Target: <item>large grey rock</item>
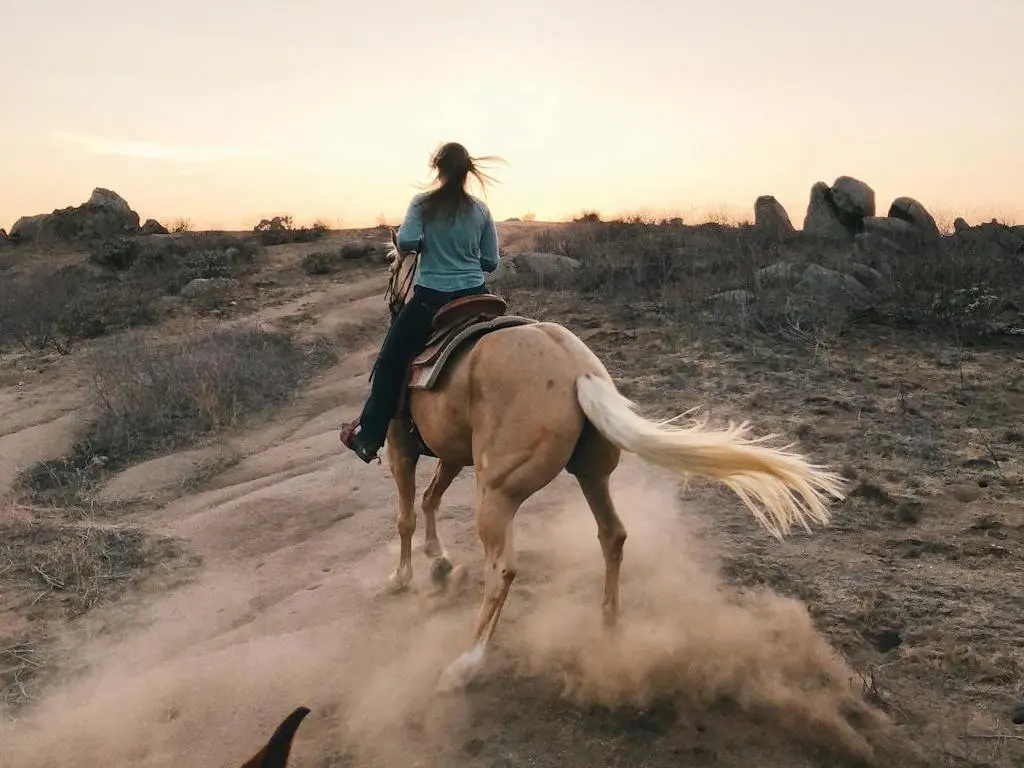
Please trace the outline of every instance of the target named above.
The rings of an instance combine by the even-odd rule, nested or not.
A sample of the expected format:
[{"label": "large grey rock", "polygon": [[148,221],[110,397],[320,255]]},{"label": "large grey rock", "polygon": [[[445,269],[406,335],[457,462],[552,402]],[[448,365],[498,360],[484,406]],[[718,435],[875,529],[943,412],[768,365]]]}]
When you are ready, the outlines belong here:
[{"label": "large grey rock", "polygon": [[140,234],[145,235],[168,235],[169,233],[168,229],[154,219],[147,219],[142,226],[140,230]]},{"label": "large grey rock", "polygon": [[567,277],[576,271],[580,266],[580,262],[573,258],[558,254],[539,252],[526,252],[517,254],[506,254],[500,258],[498,269],[486,278],[488,283],[497,283],[515,276],[522,276],[544,281],[551,281]]},{"label": "large grey rock", "polygon": [[904,253],[901,247],[890,239],[874,232],[862,232],[856,236],[851,257],[851,261],[871,267],[884,275],[891,275],[894,266]]},{"label": "large grey rock", "polygon": [[840,213],[841,219],[844,215],[852,221],[875,215],[876,211],[874,190],[864,182],[849,176],[841,176],[836,179],[831,188],[833,203]]},{"label": "large grey rock", "polygon": [[755,285],[758,289],[776,286],[790,286],[798,282],[807,265],[788,260],[783,260],[762,268],[755,273]]},{"label": "large grey rock", "polygon": [[38,242],[70,242],[103,240],[126,234],[137,234],[139,230],[139,215],[129,207],[126,201],[114,192],[101,188],[96,188],[87,202],[79,206],[55,210],[49,214],[41,214],[19,218],[11,232],[20,240]]},{"label": "large grey rock", "polygon": [[233,294],[237,289],[239,285],[238,281],[232,278],[218,277],[214,278],[197,278],[190,281],[182,287],[180,294],[182,298],[193,300],[207,300],[227,297]]},{"label": "large grey rock", "polygon": [[863,306],[871,303],[871,292],[853,276],[815,264],[809,264],[796,287],[798,292],[818,303],[842,301],[843,303]]},{"label": "large grey rock", "polygon": [[44,221],[48,218],[50,214],[36,214],[38,215],[24,216],[19,218],[12,227],[10,234],[10,238],[28,241],[33,239],[39,230]]},{"label": "large grey rock", "polygon": [[820,239],[829,240],[848,240],[851,236],[850,230],[842,223],[837,209],[832,201],[832,195],[829,186],[824,182],[819,181],[812,186],[808,205],[803,224],[803,231],[807,234]]},{"label": "large grey rock", "polygon": [[706,300],[719,307],[726,308],[744,308],[750,305],[754,300],[754,294],[749,291],[741,289],[737,289],[711,295]]},{"label": "large grey rock", "polygon": [[926,208],[919,202],[912,198],[904,196],[895,199],[890,206],[887,214],[888,218],[900,219],[907,222],[924,235],[934,238],[940,237],[940,232],[934,218]]},{"label": "large grey rock", "polygon": [[126,200],[114,191],[108,189],[96,187],[93,191],[85,205],[107,208],[125,215],[131,216],[132,210]]},{"label": "large grey rock", "polygon": [[772,238],[781,240],[793,234],[795,230],[786,210],[773,195],[762,195],[757,198],[754,205],[755,220],[754,225],[756,229]]},{"label": "large grey rock", "polygon": [[892,288],[892,284],[880,271],[865,264],[859,263],[851,263],[847,272],[872,293],[877,295],[889,293]]},{"label": "large grey rock", "polygon": [[875,233],[884,238],[902,238],[913,237],[920,233],[918,229],[908,221],[887,216],[868,216],[863,223],[865,232]]},{"label": "large grey rock", "polygon": [[955,232],[959,233],[970,229],[971,228],[969,224],[965,219],[961,217],[957,217],[954,221],[953,226]]}]

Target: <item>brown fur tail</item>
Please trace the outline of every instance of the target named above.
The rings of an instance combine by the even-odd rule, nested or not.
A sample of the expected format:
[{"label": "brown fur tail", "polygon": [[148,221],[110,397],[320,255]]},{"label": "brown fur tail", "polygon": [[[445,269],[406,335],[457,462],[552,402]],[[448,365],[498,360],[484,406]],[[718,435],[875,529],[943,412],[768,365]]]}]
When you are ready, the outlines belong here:
[{"label": "brown fur tail", "polygon": [[296,732],[303,719],[312,711],[305,707],[298,707],[281,722],[265,746],[255,755],[241,766],[241,768],[286,768],[293,739]]},{"label": "brown fur tail", "polygon": [[588,373],[577,378],[577,400],[589,420],[602,435],[621,449],[635,454],[649,463],[667,468],[682,477],[697,476],[722,482],[740,498],[763,527],[779,539],[796,523],[810,531],[808,521],[826,524],[830,516],[825,497],[843,498],[844,479],[820,466],[810,464],[801,454],[759,444],[768,438],[747,438],[749,427],[746,423],[723,430],[708,429],[699,424],[686,428],[672,424],[651,422],[634,412],[632,403],[618,392],[611,380]]}]

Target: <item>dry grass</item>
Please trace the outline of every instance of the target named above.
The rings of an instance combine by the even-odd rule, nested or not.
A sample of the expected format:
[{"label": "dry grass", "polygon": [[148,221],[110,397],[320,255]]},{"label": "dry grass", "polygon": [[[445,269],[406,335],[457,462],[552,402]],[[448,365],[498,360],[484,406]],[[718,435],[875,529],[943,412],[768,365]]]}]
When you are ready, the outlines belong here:
[{"label": "dry grass", "polygon": [[[853,323],[871,321],[894,327],[914,327],[941,330],[960,340],[984,337],[1007,330],[999,318],[1024,308],[1024,286],[1017,277],[1024,265],[1019,236],[1006,226],[991,224],[933,242],[917,238],[879,247],[878,252],[851,254],[851,246],[825,244],[798,233],[779,241],[748,225],[704,224],[686,227],[679,219],[607,221],[581,216],[575,223],[537,234],[535,249],[573,257],[584,265],[569,279],[547,287],[560,287],[627,306],[646,302],[652,309],[686,325],[727,323],[735,329],[760,331],[815,342],[823,335],[841,334]],[[785,280],[765,280],[764,268],[785,262],[798,271],[812,263],[845,271],[855,258],[879,266],[872,272],[879,281],[869,302],[842,295],[799,296]],[[749,291],[750,301],[727,300],[730,291]]]},{"label": "dry grass", "polygon": [[942,326],[927,330],[874,323],[855,325],[813,349],[763,334],[737,334],[725,314],[707,314],[703,320],[669,315],[660,301],[616,302],[602,292],[568,303],[562,291],[516,289],[510,311],[565,323],[598,352],[623,390],[655,417],[670,416],[698,405],[717,422],[749,417],[761,432],[776,432],[799,440],[798,448],[851,477],[854,488],[827,531],[777,547],[750,535],[746,522],[724,493],[714,517],[702,523],[709,541],[722,553],[723,572],[733,584],[767,588],[807,603],[817,626],[868,680],[867,695],[883,701],[900,726],[935,764],[1017,766],[1020,752],[1006,749],[993,757],[990,745],[962,735],[983,728],[1004,734],[1019,714],[1024,657],[1024,603],[1012,596],[1024,563],[1024,522],[1018,513],[1024,493],[1024,444],[1016,427],[1024,413],[1024,360],[1014,337],[976,337],[968,347]]},{"label": "dry grass", "polygon": [[258,249],[252,241],[215,233],[200,233],[173,237],[143,238],[122,237],[98,243],[90,252],[87,263],[74,263],[54,268],[43,261],[21,265],[21,270],[8,269],[0,282],[0,349],[19,345],[28,350],[51,349],[66,355],[78,342],[114,332],[155,323],[168,311],[161,303],[162,296],[176,296],[187,283],[196,278],[236,278],[250,273],[257,265]]},{"label": "dry grass", "polygon": [[21,613],[25,623],[9,635],[0,634],[0,709],[13,710],[29,702],[51,666],[50,623],[73,622],[99,604],[115,600],[127,590],[161,569],[179,569],[184,552],[176,540],[151,534],[138,527],[106,526],[68,519],[58,511],[19,509],[16,515],[0,524],[0,587],[4,595],[3,608]]},{"label": "dry grass", "polygon": [[285,401],[316,371],[336,360],[334,346],[322,340],[303,347],[288,332],[243,328],[188,335],[168,343],[157,344],[140,335],[128,335],[90,356],[90,366],[95,417],[67,456],[34,464],[22,473],[19,484],[37,501],[79,504],[84,493],[106,472],[120,469],[134,461],[187,445],[199,438],[236,425]]}]

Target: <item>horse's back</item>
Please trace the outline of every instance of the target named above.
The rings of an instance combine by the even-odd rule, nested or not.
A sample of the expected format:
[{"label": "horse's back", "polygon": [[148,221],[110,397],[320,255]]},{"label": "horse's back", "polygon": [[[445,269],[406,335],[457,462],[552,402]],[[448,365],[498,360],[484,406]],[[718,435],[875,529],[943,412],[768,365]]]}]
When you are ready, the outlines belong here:
[{"label": "horse's back", "polygon": [[492,451],[490,460],[515,463],[531,456],[557,473],[570,459],[587,422],[576,396],[576,378],[585,373],[607,376],[605,368],[576,335],[557,323],[542,322],[493,330],[475,341],[452,365],[441,384],[431,391],[416,391],[413,396],[413,416],[424,438],[441,454],[459,463],[481,465],[488,448],[501,448]]}]

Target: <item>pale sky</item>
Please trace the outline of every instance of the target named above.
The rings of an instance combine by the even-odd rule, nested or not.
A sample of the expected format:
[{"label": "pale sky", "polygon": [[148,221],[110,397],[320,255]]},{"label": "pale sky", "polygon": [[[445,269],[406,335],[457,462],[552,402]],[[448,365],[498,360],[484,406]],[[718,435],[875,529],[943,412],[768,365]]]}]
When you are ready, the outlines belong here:
[{"label": "pale sky", "polygon": [[462,141],[473,155],[498,154],[508,161],[486,197],[499,220],[531,211],[540,219],[558,220],[590,207],[608,215],[637,212],[697,215],[710,210],[749,217],[758,194],[775,194],[800,227],[811,185],[849,173],[874,187],[881,215],[895,196],[913,195],[938,215],[1024,220],[1024,0],[863,0],[845,4],[820,0],[380,0],[92,0],[0,0],[4,30],[0,58],[5,96],[0,112],[0,226],[8,228],[17,217],[82,203],[97,185],[117,190],[143,218],[189,218],[196,227],[250,228],[263,216],[290,213],[298,224],[321,218],[333,226],[371,226],[381,214],[394,222],[428,176],[427,159],[441,141]]}]

